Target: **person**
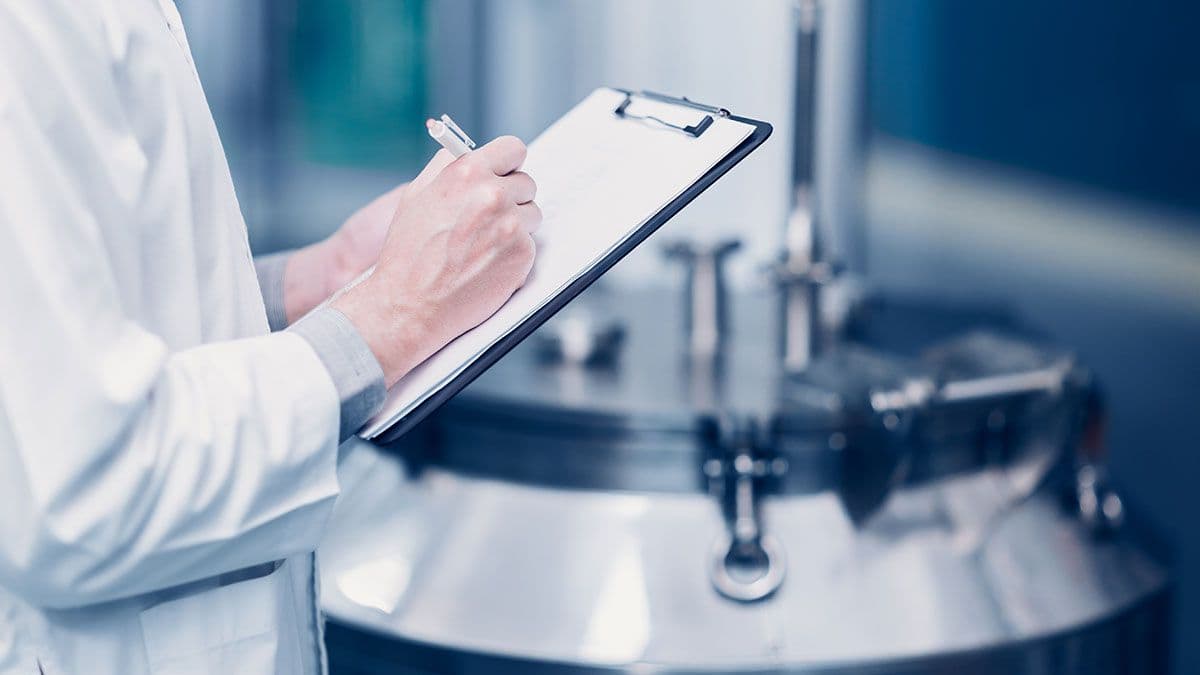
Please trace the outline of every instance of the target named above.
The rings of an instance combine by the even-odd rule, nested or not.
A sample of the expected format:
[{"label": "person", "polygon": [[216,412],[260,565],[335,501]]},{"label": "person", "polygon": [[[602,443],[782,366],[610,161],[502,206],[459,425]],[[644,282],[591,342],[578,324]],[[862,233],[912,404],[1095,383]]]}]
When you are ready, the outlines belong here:
[{"label": "person", "polygon": [[[220,142],[172,0],[15,0],[0,3],[0,380],[0,672],[31,674],[319,673],[325,670],[313,553],[337,495],[337,447],[380,406],[386,388],[439,348],[493,313],[527,277],[536,251],[531,234],[540,222],[533,179],[520,171],[526,148],[514,137],[499,138],[457,161],[441,150],[411,183],[398,187],[355,214],[329,239],[289,255],[253,260]],[[310,313],[330,293],[375,263],[370,279]]]}]

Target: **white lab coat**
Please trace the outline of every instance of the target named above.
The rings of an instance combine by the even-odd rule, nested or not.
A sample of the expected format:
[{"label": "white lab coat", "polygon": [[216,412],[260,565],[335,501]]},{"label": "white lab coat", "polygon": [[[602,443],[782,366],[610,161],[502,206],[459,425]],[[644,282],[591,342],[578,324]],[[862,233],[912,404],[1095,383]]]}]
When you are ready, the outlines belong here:
[{"label": "white lab coat", "polygon": [[[336,453],[339,401],[331,377],[305,339],[288,333],[269,334],[246,235],[223,153],[171,0],[2,0],[0,4],[0,673],[89,675],[314,673],[323,667],[312,553],[337,494]],[[263,563],[287,561],[265,576]]]}]

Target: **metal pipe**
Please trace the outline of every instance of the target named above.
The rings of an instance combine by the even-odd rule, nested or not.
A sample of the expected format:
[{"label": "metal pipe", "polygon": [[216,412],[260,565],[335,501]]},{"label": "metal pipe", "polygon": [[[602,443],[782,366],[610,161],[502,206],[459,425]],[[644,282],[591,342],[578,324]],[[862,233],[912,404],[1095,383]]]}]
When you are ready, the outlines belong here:
[{"label": "metal pipe", "polygon": [[665,248],[665,254],[668,258],[684,261],[686,268],[685,297],[685,319],[684,326],[688,357],[693,361],[709,362],[719,360],[723,351],[728,327],[728,301],[723,266],[724,258],[740,248],[740,240],[726,240],[710,246],[686,242],[676,242]]},{"label": "metal pipe", "polygon": [[792,179],[795,187],[792,211],[785,225],[783,253],[780,260],[773,268],[774,280],[780,291],[779,346],[783,367],[786,372],[799,372],[806,369],[820,348],[820,327],[819,286],[823,281],[821,267],[821,248],[814,214],[813,193],[815,155],[814,150],[818,46],[821,7],[818,0],[796,0],[796,70],[794,86],[794,130]]}]

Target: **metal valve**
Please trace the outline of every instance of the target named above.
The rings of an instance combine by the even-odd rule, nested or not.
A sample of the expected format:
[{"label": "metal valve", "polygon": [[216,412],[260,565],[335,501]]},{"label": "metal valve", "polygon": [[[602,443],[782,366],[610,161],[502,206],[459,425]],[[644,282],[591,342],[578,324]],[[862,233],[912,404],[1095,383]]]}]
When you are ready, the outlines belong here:
[{"label": "metal valve", "polygon": [[686,264],[685,303],[685,334],[687,355],[694,361],[713,361],[720,360],[728,330],[728,300],[723,267],[724,259],[741,247],[740,239],[728,239],[709,245],[685,241],[674,242],[665,247],[664,254],[668,259],[681,260]]},{"label": "metal valve", "polygon": [[784,250],[778,261],[766,267],[768,278],[779,290],[780,302],[779,348],[784,371],[790,373],[803,372],[822,349],[825,338],[822,330],[820,305],[821,289],[835,280],[843,269],[839,262],[824,259],[813,218],[807,186],[796,191],[796,204],[789,218]]},{"label": "metal valve", "polygon": [[1124,502],[1109,480],[1107,462],[1107,410],[1102,392],[1093,384],[1087,392],[1077,455],[1073,496],[1079,519],[1095,535],[1107,535],[1118,531],[1125,521]]},{"label": "metal valve", "polygon": [[776,537],[764,531],[759,506],[766,487],[772,479],[782,476],[788,470],[785,459],[765,457],[759,449],[758,426],[753,420],[727,421],[718,428],[717,455],[705,461],[704,471],[712,493],[720,499],[726,522],[726,531],[716,539],[710,552],[709,575],[715,590],[726,598],[740,602],[755,602],[771,596],[782,584],[786,574],[786,552]]}]

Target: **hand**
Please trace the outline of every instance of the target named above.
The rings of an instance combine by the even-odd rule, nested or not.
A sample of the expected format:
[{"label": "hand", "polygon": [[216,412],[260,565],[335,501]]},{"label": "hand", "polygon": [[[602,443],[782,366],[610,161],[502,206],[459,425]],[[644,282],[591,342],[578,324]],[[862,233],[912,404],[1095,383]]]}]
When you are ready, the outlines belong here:
[{"label": "hand", "polygon": [[403,184],[378,197],[349,217],[335,233],[326,239],[301,249],[291,255],[285,268],[284,285],[285,313],[290,324],[357,278],[377,260],[393,216],[408,186]]},{"label": "hand", "polygon": [[326,270],[327,296],[341,289],[377,262],[392,220],[408,185],[402,184],[378,197],[352,214],[328,240],[331,246],[330,264]]},{"label": "hand", "polygon": [[531,235],[541,222],[541,212],[533,201],[537,187],[528,175],[518,171],[525,159],[526,147],[515,137],[502,137],[453,162],[448,152],[440,151],[403,193],[383,244],[376,270],[369,279],[334,301],[333,306],[350,318],[380,361],[389,387],[410,370],[460,334],[476,326],[496,311],[525,281],[534,261],[535,245]]}]

